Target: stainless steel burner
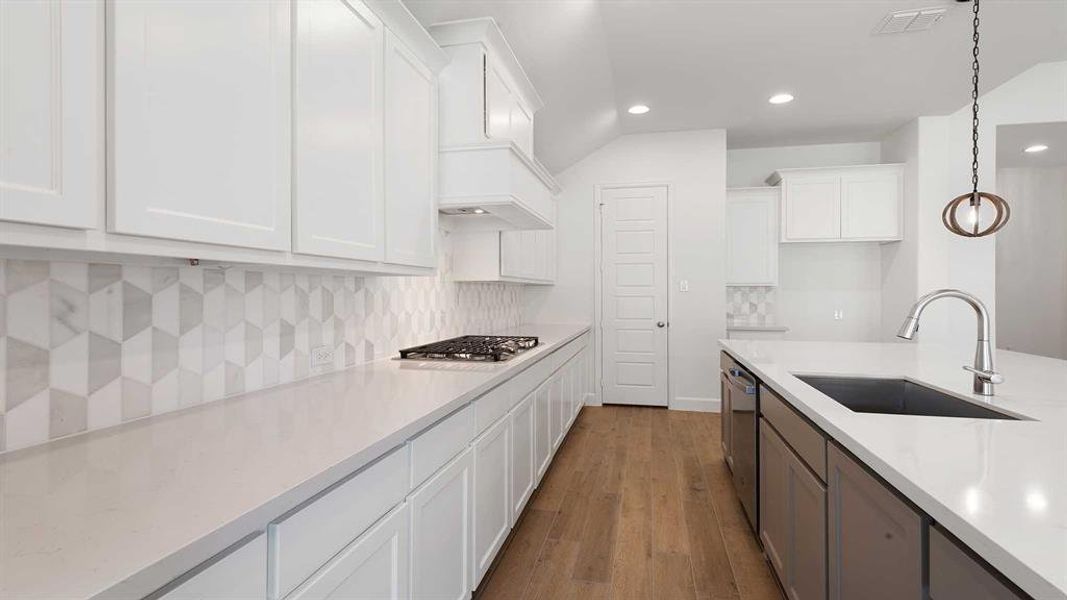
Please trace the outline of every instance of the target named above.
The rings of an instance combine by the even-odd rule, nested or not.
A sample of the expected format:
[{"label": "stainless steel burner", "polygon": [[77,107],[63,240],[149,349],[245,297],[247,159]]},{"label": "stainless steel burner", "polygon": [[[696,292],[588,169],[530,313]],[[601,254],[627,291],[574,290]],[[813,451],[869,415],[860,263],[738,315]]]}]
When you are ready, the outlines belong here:
[{"label": "stainless steel burner", "polygon": [[495,362],[507,360],[521,352],[537,346],[539,342],[538,337],[528,336],[481,336],[474,335],[458,337],[410,348],[400,350],[401,359]]}]

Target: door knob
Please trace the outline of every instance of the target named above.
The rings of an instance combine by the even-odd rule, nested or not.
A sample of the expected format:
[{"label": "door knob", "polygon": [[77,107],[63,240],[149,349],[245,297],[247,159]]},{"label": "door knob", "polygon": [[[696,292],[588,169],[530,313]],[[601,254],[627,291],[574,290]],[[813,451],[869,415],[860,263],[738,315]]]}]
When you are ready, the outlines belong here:
[{"label": "door knob", "polygon": [[658,321],[656,324],[657,327],[662,328],[666,326],[665,322],[661,321]]}]

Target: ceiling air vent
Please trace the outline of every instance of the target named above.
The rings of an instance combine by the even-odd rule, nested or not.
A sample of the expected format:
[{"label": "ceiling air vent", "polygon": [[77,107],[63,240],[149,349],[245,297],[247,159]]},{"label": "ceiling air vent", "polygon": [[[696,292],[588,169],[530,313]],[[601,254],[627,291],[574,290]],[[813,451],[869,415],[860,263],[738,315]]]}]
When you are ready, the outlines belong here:
[{"label": "ceiling air vent", "polygon": [[915,32],[929,29],[945,15],[946,9],[942,7],[927,8],[907,10],[890,13],[883,19],[875,30],[874,34],[890,34]]}]

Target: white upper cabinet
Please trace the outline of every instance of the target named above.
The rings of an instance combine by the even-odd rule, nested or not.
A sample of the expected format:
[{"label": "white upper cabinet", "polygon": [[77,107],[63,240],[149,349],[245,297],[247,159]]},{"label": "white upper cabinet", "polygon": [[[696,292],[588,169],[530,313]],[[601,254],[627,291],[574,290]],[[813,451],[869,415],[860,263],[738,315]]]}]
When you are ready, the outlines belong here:
[{"label": "white upper cabinet", "polygon": [[87,229],[96,227],[103,182],[103,70],[102,61],[103,41],[102,4],[94,1],[54,0],[48,1],[0,2],[0,220],[6,220]]},{"label": "white upper cabinet", "polygon": [[903,238],[902,220],[903,204],[903,165],[897,164],[779,170],[768,179],[768,183],[781,186],[781,242],[844,241],[896,241]]},{"label": "white upper cabinet", "polygon": [[893,240],[902,239],[903,169],[891,168],[874,168],[849,171],[841,176],[841,238],[847,240]]},{"label": "white upper cabinet", "polygon": [[294,116],[295,149],[294,252],[375,261],[384,258],[385,204],[382,191],[383,117],[383,67],[384,27],[377,16],[357,0],[295,0]]},{"label": "white upper cabinet", "polygon": [[114,0],[109,3],[109,226],[113,232],[286,251],[290,245],[290,6],[288,2],[141,0]]},{"label": "white upper cabinet", "polygon": [[386,209],[385,259],[388,263],[428,267],[436,267],[437,209],[436,187],[437,171],[437,87],[434,74],[391,32],[387,32],[385,50],[385,187]]},{"label": "white upper cabinet", "polygon": [[746,286],[775,286],[778,282],[778,200],[781,191],[777,188],[738,188],[727,190],[726,215],[726,267],[727,285]]}]

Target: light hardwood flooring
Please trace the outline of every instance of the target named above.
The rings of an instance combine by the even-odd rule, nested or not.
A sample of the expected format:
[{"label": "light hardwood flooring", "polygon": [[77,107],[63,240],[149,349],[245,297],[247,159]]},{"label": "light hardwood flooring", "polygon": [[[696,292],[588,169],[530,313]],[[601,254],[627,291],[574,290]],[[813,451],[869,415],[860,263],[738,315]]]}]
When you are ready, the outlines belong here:
[{"label": "light hardwood flooring", "polygon": [[477,590],[478,600],[591,599],[778,600],[782,598],[735,497],[720,446],[720,423],[718,414],[670,411],[663,409],[613,406],[584,408],[495,565]]}]

